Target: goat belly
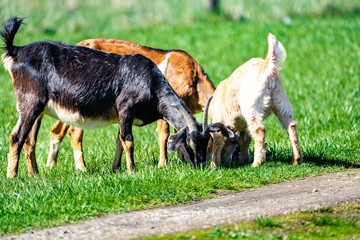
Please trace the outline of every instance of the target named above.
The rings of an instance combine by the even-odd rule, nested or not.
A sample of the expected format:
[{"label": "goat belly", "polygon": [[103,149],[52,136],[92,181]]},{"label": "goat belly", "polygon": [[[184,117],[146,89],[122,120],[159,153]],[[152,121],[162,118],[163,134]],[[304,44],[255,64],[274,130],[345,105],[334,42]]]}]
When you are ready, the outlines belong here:
[{"label": "goat belly", "polygon": [[78,111],[71,110],[61,106],[51,101],[49,101],[43,113],[60,120],[70,125],[76,126],[80,128],[84,128],[91,129],[104,127],[118,122],[118,120],[115,110],[108,114],[104,114],[100,116],[94,116],[92,117],[84,116]]}]

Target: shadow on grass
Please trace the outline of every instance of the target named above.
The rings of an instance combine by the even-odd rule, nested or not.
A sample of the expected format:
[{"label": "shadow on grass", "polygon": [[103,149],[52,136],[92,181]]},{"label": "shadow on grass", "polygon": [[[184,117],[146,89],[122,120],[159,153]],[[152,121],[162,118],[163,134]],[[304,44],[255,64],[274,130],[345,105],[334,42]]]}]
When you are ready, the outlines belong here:
[{"label": "shadow on grass", "polygon": [[[310,163],[316,166],[323,167],[327,167],[332,166],[348,168],[360,168],[360,163],[355,163],[348,160],[330,158],[326,157],[324,153],[303,153],[303,163]],[[292,155],[289,155],[287,151],[276,151],[272,148],[268,148],[266,153],[267,157],[266,162],[278,162],[286,164],[292,164]],[[240,168],[251,163],[246,164],[242,164],[238,162],[233,161],[229,161],[221,167],[228,168]],[[249,155],[252,162],[253,159],[253,150],[249,150]]]},{"label": "shadow on grass", "polygon": [[[303,163],[311,163],[317,166],[325,167],[330,166],[334,166],[348,168],[360,168],[360,163],[355,163],[348,160],[338,159],[326,157],[324,153],[305,153],[307,152],[303,153]],[[291,155],[287,155],[286,156],[284,152],[276,153],[275,151],[271,150],[267,152],[268,160],[269,162],[273,161],[290,164],[292,163],[292,157]]]}]

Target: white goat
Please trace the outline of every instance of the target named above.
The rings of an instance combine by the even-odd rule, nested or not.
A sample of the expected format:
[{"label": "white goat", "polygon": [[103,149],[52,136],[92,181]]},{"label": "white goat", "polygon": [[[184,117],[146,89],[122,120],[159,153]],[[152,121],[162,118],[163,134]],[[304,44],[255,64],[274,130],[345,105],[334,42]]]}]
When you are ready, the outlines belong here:
[{"label": "white goat", "polygon": [[234,139],[225,138],[219,134],[214,133],[214,155],[211,167],[221,166],[221,161],[224,161],[232,155],[236,147],[239,147],[239,155],[234,156],[240,158],[240,162],[249,162],[248,150],[252,137],[255,142],[254,160],[251,166],[256,167],[264,163],[266,159],[265,128],[263,124],[264,119],[274,112],[288,133],[292,149],[294,164],[300,164],[302,160],[302,155],[296,129],[296,123],[293,119],[293,112],[291,104],[285,93],[281,82],[279,73],[281,63],[286,57],[286,52],[282,44],[276,39],[274,35],[269,34],[268,39],[268,53],[266,59],[254,58],[248,61],[235,70],[228,79],[221,82],[216,89],[210,107],[210,114],[213,122],[221,122],[232,130],[238,134],[234,145]]}]

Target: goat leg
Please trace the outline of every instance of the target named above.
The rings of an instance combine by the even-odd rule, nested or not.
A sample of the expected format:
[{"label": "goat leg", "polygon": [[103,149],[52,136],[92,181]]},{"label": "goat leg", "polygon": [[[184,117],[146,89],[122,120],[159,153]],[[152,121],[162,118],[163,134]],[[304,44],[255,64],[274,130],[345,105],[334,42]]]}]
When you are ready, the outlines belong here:
[{"label": "goat leg", "polygon": [[302,160],[302,155],[301,151],[298,137],[296,129],[296,123],[292,122],[294,123],[289,124],[289,126],[287,129],[290,141],[292,148],[293,160],[293,164],[297,165],[301,164]]},{"label": "goat leg", "polygon": [[[19,118],[17,124],[14,128],[11,134],[9,139],[10,143],[8,156],[8,160],[7,177],[12,178],[16,177],[18,170],[18,165],[20,152],[24,144],[27,137],[39,115],[33,114],[19,114]],[[32,162],[31,164],[28,164],[28,166],[33,167],[37,164]],[[41,121],[38,121],[36,125],[38,130]],[[34,158],[33,161],[37,161]],[[32,108],[27,108],[30,109]],[[37,171],[37,166],[36,169]]]},{"label": "goat leg", "polygon": [[125,152],[126,157],[127,171],[131,173],[135,171],[134,157],[133,152],[134,154],[134,144],[132,130],[132,126],[133,120],[128,117],[124,117],[119,120],[120,122],[120,132],[119,137],[123,148]]},{"label": "goat leg", "polygon": [[277,116],[283,127],[286,131],[289,137],[290,143],[292,148],[293,160],[293,164],[297,165],[302,163],[302,155],[299,142],[298,135],[296,129],[296,123],[292,116],[293,116],[292,108],[291,104],[289,100],[285,94],[284,91],[280,91],[281,95],[280,101],[275,104],[275,108],[274,112]]},{"label": "goat leg", "polygon": [[52,127],[50,131],[50,142],[49,153],[46,165],[46,167],[51,168],[56,165],[58,157],[59,149],[61,143],[69,127],[70,126],[60,121],[57,121]]},{"label": "goat leg", "polygon": [[123,149],[122,144],[120,140],[120,130],[118,130],[118,137],[116,139],[116,152],[115,154],[113,163],[112,168],[113,172],[115,172],[121,169],[121,160]]},{"label": "goat leg", "polygon": [[158,120],[157,123],[157,128],[159,139],[160,154],[158,166],[160,168],[166,166],[167,162],[167,141],[169,137],[169,125],[166,121],[162,120]]},{"label": "goat leg", "polygon": [[261,119],[256,117],[252,117],[250,122],[249,120],[249,125],[248,129],[250,134],[254,140],[255,144],[254,149],[254,160],[252,164],[253,167],[257,167],[262,165],[266,160],[266,152],[265,135],[265,131],[266,131]]},{"label": "goat leg", "polygon": [[79,128],[71,126],[68,131],[68,133],[70,137],[71,145],[72,145],[75,162],[76,169],[78,169],[84,171],[86,170],[86,166],[85,163],[83,156],[82,146],[83,134],[83,130]]},{"label": "goat leg", "polygon": [[34,175],[39,173],[37,165],[35,152],[37,139],[38,132],[41,124],[42,119],[42,115],[37,118],[37,119],[34,124],[26,140],[25,139],[24,147],[25,157],[27,162],[28,170],[28,174],[30,175]]},{"label": "goat leg", "polygon": [[211,168],[215,168],[222,165],[221,164],[222,158],[221,160],[222,155],[221,154],[224,147],[224,138],[221,132],[215,132],[213,135],[213,142],[214,146],[213,149],[214,153],[213,155],[213,159],[210,165]]},{"label": "goat leg", "polygon": [[292,149],[293,159],[293,164],[297,165],[302,163],[302,155],[299,142],[298,135],[296,129],[296,122],[293,120],[291,115],[279,114],[279,112],[276,112],[277,115],[285,130],[287,131]]},{"label": "goat leg", "polygon": [[251,142],[251,136],[250,136],[248,131],[246,130],[240,132],[238,140],[239,150],[239,155],[240,159],[239,160],[239,164],[241,165],[245,164],[250,163],[250,160],[248,152],[249,146]]}]

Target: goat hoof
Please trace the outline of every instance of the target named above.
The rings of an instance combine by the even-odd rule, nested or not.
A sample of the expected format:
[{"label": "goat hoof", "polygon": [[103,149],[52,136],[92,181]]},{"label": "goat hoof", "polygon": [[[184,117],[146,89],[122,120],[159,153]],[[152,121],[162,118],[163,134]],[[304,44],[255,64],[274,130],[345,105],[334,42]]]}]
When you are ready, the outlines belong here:
[{"label": "goat hoof", "polygon": [[78,165],[77,164],[76,169],[84,172],[86,171],[86,167],[83,165]]},{"label": "goat hoof", "polygon": [[215,162],[211,162],[210,164],[210,168],[213,169],[217,168],[217,164]]},{"label": "goat hoof", "polygon": [[158,166],[158,168],[162,168],[166,167],[167,164],[165,163],[159,163]]},{"label": "goat hoof", "polygon": [[54,167],[56,164],[55,162],[51,162],[49,163],[50,162],[46,163],[45,167],[50,169]]},{"label": "goat hoof", "polygon": [[298,160],[294,160],[293,165],[300,165],[302,163],[302,159],[296,159]]},{"label": "goat hoof", "polygon": [[257,162],[253,162],[255,163],[252,163],[252,167],[254,167],[254,168],[258,167],[262,165],[262,163]]},{"label": "goat hoof", "polygon": [[17,173],[12,171],[11,172],[7,172],[7,177],[8,179],[12,179],[16,177],[17,175]]}]

